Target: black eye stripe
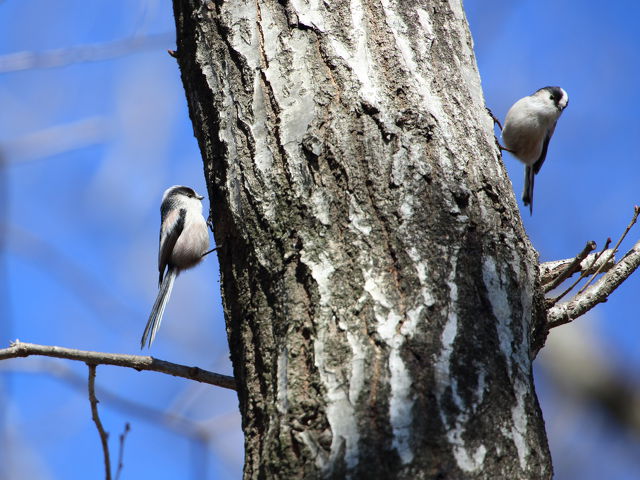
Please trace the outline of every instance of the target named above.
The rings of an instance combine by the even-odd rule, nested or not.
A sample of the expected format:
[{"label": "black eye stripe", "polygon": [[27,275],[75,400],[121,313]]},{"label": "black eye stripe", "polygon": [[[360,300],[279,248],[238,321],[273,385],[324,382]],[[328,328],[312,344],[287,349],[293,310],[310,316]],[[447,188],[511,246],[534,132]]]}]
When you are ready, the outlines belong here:
[{"label": "black eye stripe", "polygon": [[549,86],[541,88],[537,92],[546,91],[550,94],[549,98],[553,100],[555,105],[558,106],[564,95],[562,90],[560,87],[554,86]]}]

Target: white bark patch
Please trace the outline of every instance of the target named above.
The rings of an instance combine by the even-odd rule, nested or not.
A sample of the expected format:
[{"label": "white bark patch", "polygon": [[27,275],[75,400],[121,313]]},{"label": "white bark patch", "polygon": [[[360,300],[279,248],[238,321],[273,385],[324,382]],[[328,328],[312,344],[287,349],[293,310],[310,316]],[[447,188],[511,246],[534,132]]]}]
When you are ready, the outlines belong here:
[{"label": "white bark patch", "polygon": [[330,334],[326,327],[319,332],[314,344],[315,363],[327,392],[327,418],[332,434],[332,442],[328,456],[319,447],[314,438],[308,435],[301,438],[313,453],[316,465],[322,469],[330,469],[344,450],[344,460],[348,468],[354,468],[358,463],[359,452],[358,445],[360,437],[355,414],[355,407],[361,394],[365,381],[366,351],[358,336],[347,331],[346,335],[352,354],[348,381],[344,381],[341,365],[334,368],[326,364],[324,360],[327,356],[325,352],[326,343]]},{"label": "white bark patch", "polygon": [[[337,461],[339,456],[344,452],[344,460],[349,470],[357,465],[359,456],[358,443],[360,438],[355,414],[353,399],[358,397],[364,381],[364,349],[353,345],[350,340],[353,353],[350,381],[345,380],[342,366],[333,367],[325,362],[325,358],[331,358],[330,354],[325,352],[330,333],[329,326],[323,323],[324,327],[320,329],[314,342],[314,352],[315,364],[318,369],[320,378],[326,390],[326,415],[332,434],[332,442],[328,456],[319,450],[314,439],[307,436],[301,438],[312,452],[317,450],[316,465],[323,470],[329,469]],[[301,261],[310,268],[312,277],[316,282],[320,297],[319,304],[328,315],[331,301],[331,277],[335,268],[328,255],[323,251],[316,256],[303,249],[301,253]]]},{"label": "white bark patch", "polygon": [[302,24],[316,29],[322,32],[326,32],[326,27],[324,21],[324,10],[320,6],[326,2],[318,0],[291,0],[291,7],[295,10],[298,17],[298,22]]},{"label": "white bark patch", "polygon": [[462,2],[459,0],[449,0],[449,4],[452,11],[457,20],[461,20],[464,19],[464,14],[462,6]]},{"label": "white bark patch", "polygon": [[366,353],[364,345],[358,340],[360,337],[349,332],[347,332],[347,339],[351,348],[352,353],[349,386],[349,399],[352,405],[356,404],[360,396],[365,380],[365,369]]},{"label": "white bark patch", "polygon": [[338,459],[338,455],[344,451],[344,461],[350,470],[358,464],[358,450],[359,435],[354,406],[350,399],[349,390],[341,373],[342,366],[335,367],[325,364],[325,359],[331,356],[324,352],[329,333],[327,327],[319,331],[314,343],[315,363],[326,390],[327,405],[326,414],[332,433],[332,440],[329,457],[317,456],[316,463],[323,469],[329,468]]},{"label": "white bark patch", "polygon": [[316,283],[320,297],[320,305],[325,307],[329,305],[331,300],[331,283],[330,279],[335,269],[334,265],[332,264],[331,259],[326,252],[322,251],[316,256],[312,256],[306,249],[302,249],[300,253],[302,262],[310,268],[312,276]]},{"label": "white bark patch", "polygon": [[527,421],[527,415],[525,402],[525,398],[527,394],[527,388],[523,381],[516,381],[515,386],[516,404],[512,409],[512,417],[513,425],[511,429],[511,435],[517,450],[520,466],[525,471],[527,464],[527,457],[530,452],[529,446],[526,441]]},{"label": "white bark patch", "polygon": [[317,189],[312,192],[310,199],[313,211],[315,217],[324,225],[329,226],[330,224],[330,210],[329,203],[325,194],[322,189]]},{"label": "white bark patch", "polygon": [[[491,257],[485,257],[483,264],[483,279],[492,308],[493,313],[496,318],[500,349],[505,359],[509,373],[509,377],[514,379],[514,391],[516,398],[516,404],[512,409],[512,426],[506,433],[508,437],[512,439],[517,450],[520,466],[525,470],[527,457],[531,453],[526,440],[527,428],[526,396],[528,389],[521,375],[528,370],[527,362],[528,340],[524,340],[524,345],[515,345],[511,325],[513,314],[509,303],[507,291],[502,280],[506,276],[504,272],[498,272],[495,259]],[[524,313],[530,315],[530,308],[524,308]],[[517,371],[514,373],[514,362]],[[527,325],[528,321],[522,324]]]},{"label": "white bark patch", "polygon": [[[232,128],[230,126],[236,121],[230,117],[229,112],[234,111],[235,107],[233,104],[231,91],[226,80],[227,76],[220,76],[220,84],[216,83],[216,76],[213,71],[208,58],[210,52],[205,49],[203,43],[198,43],[196,54],[196,61],[200,66],[209,88],[212,92],[222,90],[224,106],[219,113],[220,117],[218,137],[220,141],[226,145],[229,152],[230,158],[237,158],[237,148]],[[240,182],[242,176],[237,162],[232,162],[229,166],[229,174],[226,178],[226,186],[229,192],[230,204],[230,208],[237,217],[242,216],[241,199],[241,192],[242,188]]]},{"label": "white bark patch", "polygon": [[[314,77],[309,69],[309,58],[314,56],[315,52],[310,50],[309,40],[303,32],[294,30],[287,42],[287,55],[278,55],[282,50],[282,44],[280,40],[281,30],[267,8],[261,10],[262,16],[262,26],[268,67],[264,71],[280,111],[280,118],[281,142],[284,147],[295,146],[294,152],[299,156],[299,147],[310,123],[316,116],[314,96],[310,81]],[[285,64],[281,61],[286,58]]]},{"label": "white bark patch", "polygon": [[476,104],[483,104],[484,100],[481,88],[481,83],[479,73],[475,67],[476,63],[473,51],[472,37],[468,34],[466,17],[460,0],[449,0],[449,4],[457,21],[452,23],[457,29],[460,40],[461,52],[458,65]]},{"label": "white bark patch", "polygon": [[416,270],[417,276],[421,286],[421,292],[424,303],[428,308],[435,304],[435,299],[428,285],[428,266],[427,262],[423,260],[417,249],[413,246],[408,248],[407,252]]},{"label": "white bark patch", "polygon": [[[441,336],[441,351],[435,366],[436,386],[436,397],[441,406],[448,391],[459,412],[450,421],[446,415],[442,407],[440,409],[442,422],[447,431],[447,438],[453,449],[454,457],[459,468],[463,471],[470,473],[481,469],[486,455],[486,447],[482,444],[472,452],[465,444],[464,435],[471,412],[475,410],[483,398],[480,394],[472,405],[466,405],[458,392],[456,379],[451,374],[451,360],[458,331],[458,317],[457,312],[458,290],[456,282],[457,258],[457,251],[453,251],[450,272],[447,282],[449,293],[447,320]],[[483,379],[477,383],[484,385],[484,374],[479,374]]]},{"label": "white bark patch", "polygon": [[417,48],[421,56],[425,56],[429,54],[431,47],[435,38],[433,27],[433,23],[429,14],[423,9],[418,8],[416,10],[418,17],[419,22],[423,30],[425,35],[426,41],[421,40],[423,37],[419,35],[416,36],[417,44]]},{"label": "white bark patch", "polygon": [[237,25],[237,28],[231,28],[231,34],[229,37],[230,44],[236,51],[242,55],[248,64],[250,69],[254,70],[260,67],[260,58],[259,37],[257,25],[257,17],[256,2],[233,1],[224,3],[223,8],[228,13],[231,25]]},{"label": "white bark patch", "polygon": [[[413,44],[416,36],[412,31],[396,13],[401,7],[396,4],[392,4],[391,0],[381,0],[387,25],[391,31],[397,48],[401,55],[410,78],[413,80],[415,93],[421,97],[421,108],[425,111],[431,112],[436,119],[449,119],[445,113],[441,101],[441,97],[432,95],[429,87],[431,75],[426,75],[424,70],[428,70],[430,64],[427,60],[431,43],[420,43],[416,45],[416,50],[424,56],[416,60]],[[430,15],[424,9],[417,9],[419,22],[433,37],[433,30]],[[450,133],[456,129],[444,128],[441,132],[448,140]]]},{"label": "white bark patch", "polygon": [[[453,450],[456,461],[458,465],[462,470],[470,473],[478,470],[482,467],[486,454],[486,448],[484,445],[480,445],[470,456],[467,448],[465,448],[464,441],[460,436],[464,429],[457,428],[451,432],[448,432],[447,436],[449,441],[454,445]],[[467,418],[465,417],[464,421],[466,422]]]},{"label": "white bark patch", "polygon": [[267,87],[273,96],[278,116],[279,134],[277,139],[286,152],[286,163],[292,176],[301,180],[293,182],[298,194],[308,194],[306,178],[310,178],[307,162],[302,154],[300,146],[311,122],[317,117],[316,112],[315,94],[313,87],[316,83],[310,66],[316,53],[310,44],[307,33],[293,29],[285,42],[281,37],[282,33],[281,25],[277,22],[283,20],[270,10],[268,4],[260,8],[260,20],[259,24],[264,44],[260,46],[264,56],[261,64],[267,83]]},{"label": "white bark patch", "polygon": [[381,97],[378,86],[375,81],[377,76],[372,68],[371,61],[371,55],[367,44],[368,38],[368,32],[364,20],[364,15],[363,6],[361,0],[350,0],[350,8],[353,30],[353,34],[351,38],[357,38],[355,50],[339,41],[335,35],[328,36],[332,48],[335,53],[346,62],[349,68],[356,76],[361,84],[360,95],[365,101],[380,109]]},{"label": "white bark patch", "polygon": [[288,407],[288,379],[287,375],[288,365],[288,355],[287,348],[283,347],[278,354],[277,363],[277,408],[280,414],[286,414]]},{"label": "white bark patch", "polygon": [[[391,181],[396,185],[400,186],[404,185],[405,181],[405,177],[407,173],[407,169],[414,159],[415,159],[413,155],[409,160],[407,153],[407,149],[401,146],[393,155],[393,161],[391,169]],[[411,195],[410,198],[414,198]]]},{"label": "white bark patch", "polygon": [[514,353],[513,348],[513,339],[510,326],[512,314],[511,307],[509,303],[507,292],[497,271],[495,260],[491,257],[485,257],[483,264],[483,281],[485,285],[494,316],[496,317],[500,349],[506,359],[510,377],[512,377],[512,366],[511,359]]},{"label": "white bark patch", "polygon": [[372,229],[368,222],[368,216],[364,214],[362,209],[355,199],[351,196],[349,206],[349,217],[350,223],[349,227],[353,230],[357,231],[366,236],[368,236]]},{"label": "white bark patch", "polygon": [[314,460],[315,466],[321,469],[327,464],[328,458],[327,454],[318,442],[315,436],[311,435],[310,431],[303,431],[298,433],[294,433],[309,449]]},{"label": "white bark patch", "polygon": [[255,152],[254,161],[263,178],[267,179],[271,177],[271,173],[273,164],[273,155],[268,146],[268,133],[266,122],[266,116],[265,99],[260,78],[257,74],[254,79],[254,92],[252,104],[252,108],[254,121],[251,125],[251,130],[255,146]]},{"label": "white bark patch", "polygon": [[[289,50],[293,55],[291,62],[273,69],[275,59],[271,60],[267,75],[274,89],[274,94],[280,108],[280,112],[282,143],[285,147],[294,146],[297,153],[310,123],[316,118],[316,104],[314,99],[313,82],[313,75],[309,68],[309,63],[308,59],[313,57],[315,53],[310,46],[307,36],[300,31],[294,30],[288,44]],[[293,69],[286,76],[279,72]],[[285,78],[289,81],[284,83]]]},{"label": "white bark patch", "polygon": [[380,336],[390,348],[388,365],[390,376],[389,385],[390,389],[389,412],[393,438],[392,445],[398,453],[403,464],[408,464],[413,460],[414,454],[410,445],[411,426],[413,422],[413,408],[414,402],[411,391],[412,380],[409,372],[401,356],[401,348],[405,340],[405,336],[411,336],[415,331],[417,321],[411,322],[411,318],[403,326],[402,332],[398,331],[398,327],[403,317],[392,308],[393,304],[384,291],[390,283],[385,275],[375,272],[374,267],[370,265],[370,268],[363,271],[365,282],[364,288],[374,301],[374,314],[377,320],[377,331]]},{"label": "white bark patch", "polygon": [[397,47],[404,61],[404,63],[411,75],[415,77],[419,76],[418,72],[419,68],[414,58],[414,54],[408,34],[408,30],[407,26],[396,12],[398,9],[398,5],[391,5],[391,0],[381,0],[381,2],[387,25],[390,29],[393,35]]},{"label": "white bark patch", "polygon": [[[269,132],[266,122],[267,117],[264,93],[262,83],[260,76],[255,75],[254,81],[252,105],[253,121],[250,125],[251,132],[254,140],[255,150],[253,161],[258,171],[257,176],[261,177],[265,184],[272,186],[273,172],[273,154],[268,144]],[[276,213],[273,188],[269,188],[264,191],[269,198],[259,203],[266,218],[270,220],[275,219]],[[238,114],[240,118],[240,112]]]},{"label": "white bark patch", "polygon": [[[456,60],[457,65],[475,105],[481,108],[485,104],[479,72],[477,66],[473,49],[473,39],[469,33],[466,18],[461,0],[449,0],[449,4],[454,15],[457,21],[450,23],[457,29],[457,35],[460,40],[460,53]],[[487,115],[482,117],[486,123],[485,128],[479,129],[479,131],[485,134],[485,141],[492,141],[493,127],[491,118]]]},{"label": "white bark patch", "polygon": [[411,377],[400,354],[400,347],[404,341],[403,335],[394,335],[392,342],[395,344],[390,353],[389,360],[389,367],[391,375],[390,383],[391,387],[391,395],[389,407],[390,413],[390,420],[393,431],[393,438],[392,445],[398,453],[403,464],[408,464],[413,460],[414,454],[409,443],[413,416],[412,412],[414,401],[411,397]]},{"label": "white bark patch", "polygon": [[416,333],[417,327],[420,321],[422,313],[424,309],[424,305],[418,305],[417,307],[413,308],[407,310],[407,319],[402,325],[400,331],[402,334],[410,338]]},{"label": "white bark patch", "polygon": [[409,220],[414,214],[413,202],[414,196],[405,196],[402,203],[399,208],[399,212],[402,220]]}]

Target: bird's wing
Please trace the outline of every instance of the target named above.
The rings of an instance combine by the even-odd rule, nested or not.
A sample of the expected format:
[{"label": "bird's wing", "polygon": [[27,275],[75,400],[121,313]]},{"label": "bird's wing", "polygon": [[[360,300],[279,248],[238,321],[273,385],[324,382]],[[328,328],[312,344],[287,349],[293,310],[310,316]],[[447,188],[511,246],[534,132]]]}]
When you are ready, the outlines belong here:
[{"label": "bird's wing", "polygon": [[541,168],[546,158],[548,147],[550,140],[553,135],[556,125],[556,121],[548,131],[545,137],[542,150],[540,156],[537,161],[533,165],[533,174],[537,174]]},{"label": "bird's wing", "polygon": [[182,232],[184,227],[186,215],[186,209],[175,209],[168,212],[163,210],[162,212],[162,220],[160,234],[160,240],[158,260],[159,276],[159,284],[161,284],[163,279],[164,271],[171,257],[175,245],[178,238]]}]

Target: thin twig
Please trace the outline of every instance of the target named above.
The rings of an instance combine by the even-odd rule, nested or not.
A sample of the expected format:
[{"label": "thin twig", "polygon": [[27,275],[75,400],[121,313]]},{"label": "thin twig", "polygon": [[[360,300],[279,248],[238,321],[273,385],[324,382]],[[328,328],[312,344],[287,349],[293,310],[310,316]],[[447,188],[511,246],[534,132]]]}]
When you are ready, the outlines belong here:
[{"label": "thin twig", "polygon": [[127,422],[124,429],[123,433],[119,437],[119,444],[118,465],[115,480],[119,480],[123,467],[123,461],[124,445],[126,437],[130,430],[130,426],[129,422]]},{"label": "thin twig", "polygon": [[[613,255],[617,252],[618,248],[630,230],[636,222],[640,211],[640,206],[634,206],[634,214],[630,222],[622,235],[614,247],[612,255]],[[592,283],[595,278],[600,272],[602,267],[600,267],[577,293],[578,295],[585,291],[588,286]]]},{"label": "thin twig", "polygon": [[105,480],[111,480],[111,468],[108,441],[108,434],[104,429],[98,413],[98,404],[99,402],[95,394],[95,388],[96,364],[87,364],[89,370],[88,385],[88,389],[90,404],[91,406],[92,418],[96,426],[99,433],[102,446],[105,466]]},{"label": "thin twig", "polygon": [[0,360],[37,355],[74,360],[96,365],[100,364],[120,366],[134,369],[138,371],[145,370],[154,371],[234,390],[236,389],[235,381],[233,377],[212,372],[196,367],[191,367],[162,360],[156,359],[150,356],[128,355],[78,350],[61,347],[24,343],[17,340],[8,348],[0,349]]},{"label": "thin twig", "polygon": [[607,240],[603,249],[595,255],[592,265],[587,269],[582,272],[578,279],[573,282],[569,287],[558,296],[551,299],[547,299],[547,308],[554,305],[571,291],[581,280],[587,276],[592,266],[596,264],[596,263],[608,248],[611,242],[611,238],[607,238]]},{"label": "thin twig", "polygon": [[555,305],[548,309],[547,314],[547,328],[550,329],[568,323],[584,314],[599,303],[605,302],[608,296],[640,266],[640,241],[638,241],[630,251],[606,274],[587,290],[581,294],[576,296],[570,301]]},{"label": "thin twig", "polygon": [[580,267],[581,263],[586,257],[586,256],[596,248],[596,244],[593,240],[586,243],[584,248],[562,272],[552,281],[544,286],[544,292],[546,293],[552,290],[561,284],[565,280],[574,274]]},{"label": "thin twig", "polygon": [[[602,266],[601,272],[607,272],[616,265],[615,257],[609,256],[613,249],[609,249],[604,252],[594,264],[595,257],[601,253],[599,252],[589,254],[580,264],[579,267],[575,273],[580,273],[585,272],[590,275]],[[540,281],[541,285],[545,286],[554,281],[557,276],[571,263],[573,262],[574,258],[545,262],[540,265]],[[603,257],[606,257],[606,262],[603,262]]]},{"label": "thin twig", "polygon": [[[634,245],[617,264],[588,288],[577,293],[572,300],[558,305],[550,305],[547,310],[547,330],[568,323],[584,314],[598,304],[607,301],[609,295],[629,277],[640,265],[640,240]],[[640,212],[640,207],[635,206],[632,220],[613,250],[617,249],[621,242],[635,222]]]}]

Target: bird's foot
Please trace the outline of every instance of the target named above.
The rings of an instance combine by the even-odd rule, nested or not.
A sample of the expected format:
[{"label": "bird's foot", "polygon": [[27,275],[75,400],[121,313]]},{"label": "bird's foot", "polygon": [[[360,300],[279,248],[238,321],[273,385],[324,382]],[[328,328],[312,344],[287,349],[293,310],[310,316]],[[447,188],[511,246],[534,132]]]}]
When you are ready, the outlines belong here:
[{"label": "bird's foot", "polygon": [[502,132],[502,128],[503,129],[501,124],[497,117],[493,114],[490,108],[486,107],[485,107],[488,113],[491,117],[495,125],[496,123]]}]

